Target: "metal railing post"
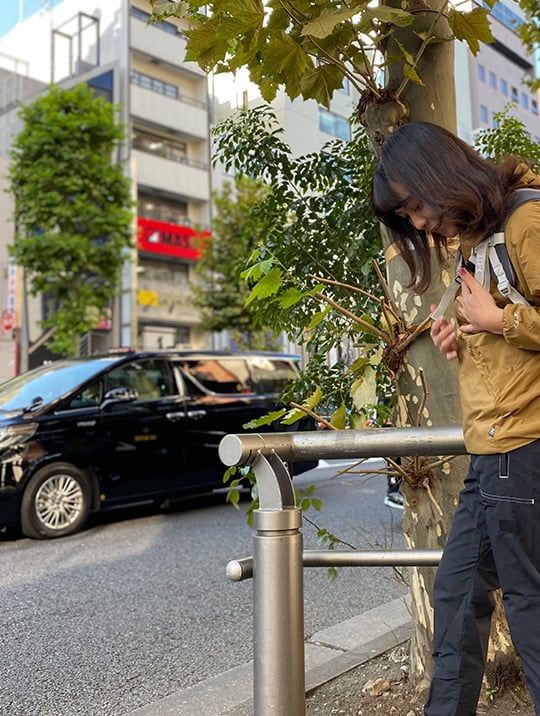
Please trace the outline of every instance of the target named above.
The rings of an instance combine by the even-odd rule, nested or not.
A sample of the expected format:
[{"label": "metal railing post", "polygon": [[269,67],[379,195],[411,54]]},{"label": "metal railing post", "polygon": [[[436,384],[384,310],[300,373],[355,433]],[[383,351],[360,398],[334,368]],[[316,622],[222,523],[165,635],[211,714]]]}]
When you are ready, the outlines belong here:
[{"label": "metal railing post", "polygon": [[304,626],[303,566],[437,565],[442,552],[435,550],[410,550],[390,552],[303,552],[303,537],[301,533],[301,510],[295,506],[295,496],[291,478],[283,460],[303,460],[315,458],[344,458],[377,457],[385,455],[459,455],[465,452],[461,426],[449,426],[437,428],[386,428],[382,430],[364,430],[228,435],[220,442],[219,453],[224,465],[252,465],[257,482],[260,508],[254,511],[254,557],[230,562],[227,566],[227,575],[233,582],[254,577],[254,716],[300,716],[305,714]]},{"label": "metal railing post", "polygon": [[254,716],[299,716],[305,714],[304,621],[303,576],[303,536],[301,532],[301,510],[295,506],[295,497],[291,479],[285,465],[275,453],[265,456],[258,454],[253,462],[259,495],[259,509],[254,511],[253,565],[254,585],[253,589],[254,621]]}]

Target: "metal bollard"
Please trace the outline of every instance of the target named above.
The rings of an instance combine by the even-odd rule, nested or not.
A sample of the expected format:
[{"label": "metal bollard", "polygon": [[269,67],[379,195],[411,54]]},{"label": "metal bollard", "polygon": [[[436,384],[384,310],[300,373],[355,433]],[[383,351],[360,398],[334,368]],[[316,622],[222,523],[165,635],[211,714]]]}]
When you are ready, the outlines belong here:
[{"label": "metal bollard", "polygon": [[258,454],[253,463],[259,492],[259,509],[254,511],[254,525],[256,532],[253,539],[254,613],[254,716],[299,716],[305,714],[304,619],[303,576],[303,536],[301,532],[301,510],[295,506],[295,497],[291,479],[285,465],[275,453],[265,456]]}]

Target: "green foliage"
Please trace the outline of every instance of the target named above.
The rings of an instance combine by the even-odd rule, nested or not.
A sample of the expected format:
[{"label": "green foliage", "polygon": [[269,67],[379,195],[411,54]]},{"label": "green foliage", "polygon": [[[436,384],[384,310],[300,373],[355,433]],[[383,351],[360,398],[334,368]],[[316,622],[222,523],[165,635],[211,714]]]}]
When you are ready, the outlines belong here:
[{"label": "green foliage", "polygon": [[49,312],[42,327],[55,329],[49,346],[52,351],[61,354],[77,354],[80,336],[94,326],[98,318],[105,313],[118,287],[119,274],[132,239],[129,183],[120,165],[112,163],[112,153],[124,138],[123,128],[115,122],[113,107],[101,98],[96,98],[85,84],[71,90],[51,86],[49,93],[19,111],[25,126],[13,145],[9,175],[10,189],[15,198],[16,238],[9,251],[15,262],[26,269],[31,295],[45,294],[49,302]]},{"label": "green foliage", "polygon": [[535,141],[523,123],[516,116],[511,113],[515,105],[509,102],[503,111],[493,114],[497,126],[479,131],[475,144],[476,149],[486,156],[499,160],[506,155],[512,154],[526,161],[530,162],[531,166],[536,173],[540,173],[540,144]]},{"label": "green foliage", "polygon": [[[380,95],[377,79],[391,62],[404,62],[404,75],[408,80],[422,84],[416,66],[424,47],[420,47],[417,56],[409,56],[404,52],[394,57],[384,56],[385,44],[394,31],[414,24],[415,16],[404,3],[400,8],[385,4],[375,6],[362,0],[355,0],[346,4],[338,0],[296,0],[285,3],[281,0],[229,0],[169,2],[150,0],[155,20],[173,16],[186,19],[190,22],[186,59],[196,61],[204,71],[233,72],[243,67],[249,68],[251,80],[257,84],[264,100],[269,102],[274,99],[279,87],[283,87],[290,98],[312,99],[327,108],[335,91],[342,87],[344,75],[359,92],[367,88],[376,98]],[[458,39],[466,42],[474,54],[479,51],[479,41],[492,42],[488,18],[489,10],[477,7],[467,11],[452,5],[448,11],[452,36],[438,36],[435,31],[436,23],[423,33],[422,44]]]},{"label": "green foliage", "polygon": [[278,347],[278,337],[268,329],[261,325],[253,308],[246,303],[251,289],[241,277],[247,258],[262,240],[258,223],[252,218],[251,209],[264,199],[270,189],[265,183],[238,176],[233,185],[230,181],[225,183],[221,191],[213,196],[216,210],[212,226],[212,236],[204,242],[201,258],[196,268],[200,282],[192,286],[192,300],[201,312],[201,328],[212,331],[227,330],[239,348],[271,350]]},{"label": "green foliage", "polygon": [[[259,239],[242,274],[251,288],[247,303],[262,324],[270,326],[277,334],[284,330],[293,341],[306,344],[311,357],[306,369],[287,397],[312,395],[316,385],[321,387],[320,400],[308,407],[327,414],[343,406],[354,410],[352,388],[360,389],[359,381],[367,369],[380,376],[380,353],[377,339],[369,329],[379,326],[379,306],[372,296],[357,292],[358,287],[369,294],[380,295],[381,289],[373,267],[373,259],[382,260],[379,228],[372,216],[369,199],[374,160],[363,131],[358,128],[350,142],[331,141],[321,151],[295,158],[280,137],[281,132],[270,108],[262,105],[227,119],[215,129],[216,160],[238,176],[265,183],[269,190],[249,205],[248,224]],[[325,297],[363,319],[365,328],[354,322],[349,316],[332,309]],[[340,354],[333,366],[326,365],[326,355],[336,347]],[[353,363],[359,349],[365,357],[364,362]],[[342,413],[336,413],[335,423],[342,422]],[[279,416],[282,423],[295,416]],[[371,403],[376,401],[374,390]]]}]

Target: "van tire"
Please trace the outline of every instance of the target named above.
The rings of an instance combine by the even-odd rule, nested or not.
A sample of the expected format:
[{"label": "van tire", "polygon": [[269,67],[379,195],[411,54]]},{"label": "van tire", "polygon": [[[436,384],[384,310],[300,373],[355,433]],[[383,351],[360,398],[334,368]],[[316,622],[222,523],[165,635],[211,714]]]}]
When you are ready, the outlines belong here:
[{"label": "van tire", "polygon": [[39,469],[28,482],[21,501],[21,528],[24,535],[31,538],[44,539],[59,537],[75,533],[80,530],[86,521],[90,510],[91,492],[88,480],[79,469],[68,463],[58,462]]}]

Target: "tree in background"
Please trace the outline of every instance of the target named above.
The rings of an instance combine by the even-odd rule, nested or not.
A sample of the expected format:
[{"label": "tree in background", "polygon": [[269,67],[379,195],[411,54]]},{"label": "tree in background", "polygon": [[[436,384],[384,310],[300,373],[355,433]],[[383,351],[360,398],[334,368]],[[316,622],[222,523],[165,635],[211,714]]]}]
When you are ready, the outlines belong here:
[{"label": "tree in background", "polygon": [[[345,77],[361,96],[356,115],[375,154],[393,128],[410,121],[427,120],[456,131],[454,68],[454,40],[464,40],[475,54],[481,43],[493,41],[488,20],[492,3],[463,12],[445,0],[388,0],[377,5],[357,0],[346,3],[336,0],[324,0],[314,3],[304,0],[221,0],[202,4],[197,1],[169,2],[150,0],[156,18],[172,15],[190,20],[186,59],[195,60],[205,71],[232,72],[246,66],[266,101],[272,101],[281,87],[291,99],[302,97],[328,107],[334,92],[342,87]],[[384,360],[395,378],[399,395],[397,417],[399,425],[447,425],[461,422],[456,366],[440,359],[425,331],[429,324],[430,304],[437,302],[452,277],[453,257],[441,277],[435,274],[428,291],[420,297],[408,290],[408,270],[384,230],[382,236],[388,290],[377,321],[372,315],[362,325],[372,321],[384,346]],[[445,543],[465,471],[465,459],[459,458],[451,462],[411,461],[403,487],[407,497],[403,525],[407,545],[418,549],[441,548]],[[315,311],[314,297],[321,271],[327,279],[325,262],[318,264],[318,271],[303,271],[304,257],[292,265],[278,266],[279,254],[272,256],[263,247],[247,277],[257,280],[252,292],[264,305],[260,310],[286,309],[292,328],[310,321],[295,323],[302,310]],[[431,670],[433,568],[410,569],[414,631],[411,653],[411,674],[422,684]],[[258,141],[248,146],[249,127],[241,120],[237,136],[226,122],[223,130],[230,147],[222,147],[231,167],[257,164]],[[320,238],[327,261],[332,262],[344,246],[352,246],[359,238],[354,226],[348,236],[332,232],[321,211]],[[291,285],[281,277],[291,275],[293,266],[300,280],[311,274],[313,296],[300,298],[296,310],[291,310]],[[318,313],[312,313],[310,327],[328,317],[328,302],[321,297]],[[304,193],[310,195],[310,181],[318,182],[318,177],[305,175]],[[275,170],[279,175],[283,153],[277,148]],[[291,241],[287,222],[282,228],[283,242]],[[246,148],[235,158],[237,141]],[[342,319],[336,321],[338,336]],[[509,646],[500,642],[501,652]]]},{"label": "tree in background", "polygon": [[481,130],[478,134],[475,144],[476,149],[485,156],[498,160],[509,154],[519,157],[530,164],[535,173],[540,173],[540,144],[534,140],[521,121],[512,115],[512,109],[516,107],[514,103],[508,103],[503,111],[494,113],[493,119],[495,127]]},{"label": "tree in background", "polygon": [[261,324],[252,305],[245,305],[251,289],[241,276],[247,258],[262,241],[261,228],[257,221],[253,221],[251,215],[253,207],[263,200],[269,189],[265,183],[251,180],[245,177],[239,177],[233,182],[226,182],[221,191],[214,194],[215,213],[212,225],[212,236],[204,241],[200,258],[196,270],[200,281],[192,286],[193,303],[200,309],[200,328],[211,331],[227,331],[238,347],[244,349],[275,350],[279,344],[279,336]]},{"label": "tree in background", "polygon": [[50,349],[56,354],[78,355],[81,336],[94,327],[110,306],[112,297],[118,292],[121,267],[126,259],[126,250],[132,242],[130,185],[123,173],[122,166],[113,162],[113,151],[123,142],[124,128],[115,121],[115,109],[102,98],[97,98],[83,83],[72,90],[52,86],[48,93],[22,109],[19,114],[25,125],[15,141],[10,155],[12,161],[9,171],[10,188],[15,198],[15,240],[9,251],[14,261],[26,270],[31,295],[45,295],[50,308],[41,326],[51,330]]}]

